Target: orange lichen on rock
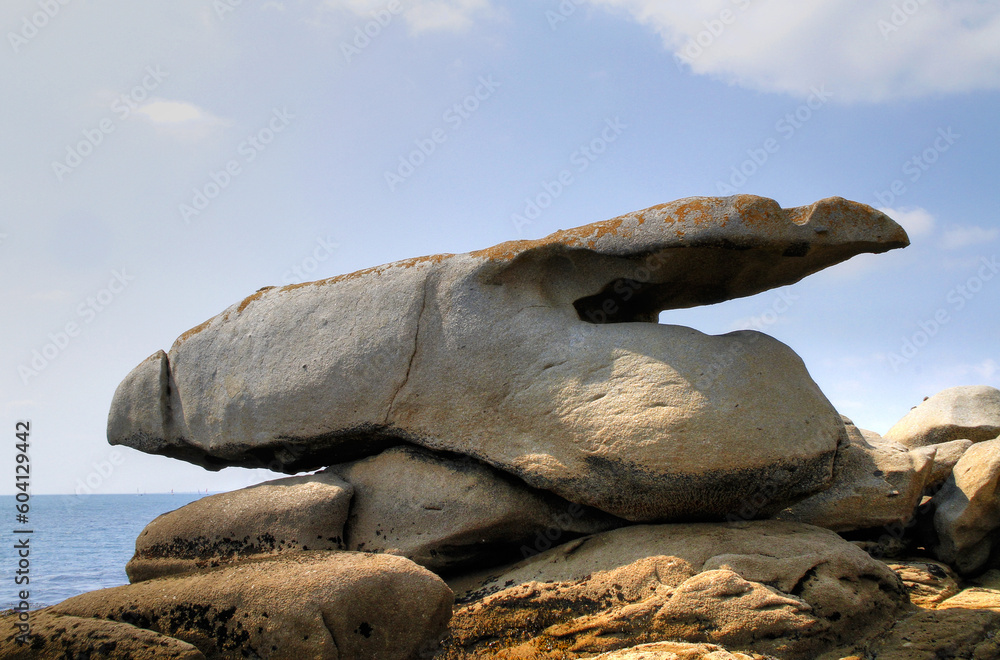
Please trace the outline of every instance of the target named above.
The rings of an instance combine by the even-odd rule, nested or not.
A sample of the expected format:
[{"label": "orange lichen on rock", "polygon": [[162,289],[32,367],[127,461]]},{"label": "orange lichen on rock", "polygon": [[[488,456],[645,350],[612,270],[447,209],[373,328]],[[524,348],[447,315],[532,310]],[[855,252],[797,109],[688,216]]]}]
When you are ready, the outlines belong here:
[{"label": "orange lichen on rock", "polygon": [[247,306],[252,302],[260,298],[264,294],[265,290],[260,290],[248,296],[238,305],[237,309],[237,313],[242,313]]},{"label": "orange lichen on rock", "polygon": [[600,239],[608,235],[618,236],[624,220],[631,216],[626,215],[568,230],[560,230],[540,239],[509,241],[484,249],[471,252],[470,255],[492,261],[503,261],[510,260],[524,252],[549,245],[564,245],[569,248],[586,247],[590,249],[596,249],[597,243]]},{"label": "orange lichen on rock", "polygon": [[741,195],[736,198],[734,205],[744,226],[764,231],[778,229],[785,221],[785,217],[780,206],[774,200],[750,195]]},{"label": "orange lichen on rock", "polygon": [[175,345],[183,342],[207,328],[211,321],[217,317],[213,317],[192,328],[181,334],[175,342]]},{"label": "orange lichen on rock", "polygon": [[[711,207],[708,203],[708,198],[693,198],[692,200],[680,206],[675,210],[674,215],[681,224],[696,226],[705,224],[712,219]],[[726,224],[724,219],[722,226]]]}]

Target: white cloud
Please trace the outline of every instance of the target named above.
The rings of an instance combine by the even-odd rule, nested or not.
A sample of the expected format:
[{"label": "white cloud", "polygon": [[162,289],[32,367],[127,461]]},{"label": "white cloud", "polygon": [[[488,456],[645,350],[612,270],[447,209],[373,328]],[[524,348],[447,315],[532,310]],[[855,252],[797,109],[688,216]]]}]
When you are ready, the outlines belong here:
[{"label": "white cloud", "polygon": [[202,119],[205,113],[196,106],[189,103],[173,101],[165,101],[161,100],[145,104],[136,111],[145,116],[153,123],[175,123]]},{"label": "white cloud", "polygon": [[459,31],[467,29],[471,26],[475,17],[488,15],[493,12],[489,0],[444,0],[434,1],[422,0],[411,5],[411,9],[406,14],[406,18],[412,30],[416,32],[439,30]]},{"label": "white cloud", "polygon": [[995,240],[1000,234],[1000,229],[994,228],[988,229],[977,226],[969,227],[957,227],[951,228],[945,231],[943,237],[943,247],[946,249],[957,249],[971,245],[977,245],[989,242]]},{"label": "white cloud", "polygon": [[214,131],[231,125],[230,121],[216,116],[205,110],[193,104],[186,102],[161,99],[153,99],[138,108],[135,113],[143,117],[160,131],[178,137],[188,139],[203,139]]},{"label": "white cloud", "polygon": [[934,218],[927,210],[921,207],[904,207],[896,209],[892,208],[882,207],[877,210],[887,215],[903,227],[911,238],[928,235],[932,232],[934,225]]},{"label": "white cloud", "polygon": [[987,359],[980,363],[973,365],[969,365],[970,370],[978,375],[982,378],[987,380],[991,379],[1000,372],[1000,366],[992,359]]},{"label": "white cloud", "polygon": [[[1000,88],[1000,0],[955,0],[945,3],[911,0],[905,3],[873,2],[866,0],[816,0],[798,3],[757,0],[695,0],[685,3],[662,0],[588,0],[594,5],[628,12],[635,20],[655,30],[678,61],[697,74],[709,75],[755,90],[809,96],[811,86],[826,85],[838,102],[876,102],[894,99]],[[914,8],[908,15],[901,7]]]},{"label": "white cloud", "polygon": [[994,384],[1000,377],[1000,365],[993,358],[988,358],[976,363],[960,363],[946,366],[941,364],[935,372],[937,382],[944,383],[945,388],[965,383]]},{"label": "white cloud", "polygon": [[[403,10],[403,15],[411,31],[417,33],[427,31],[462,31],[471,27],[477,18],[487,18],[496,16],[496,11],[489,0],[400,0]],[[388,0],[325,0],[323,6],[328,9],[346,10],[362,18],[371,19],[378,12],[386,12],[389,4]]]}]

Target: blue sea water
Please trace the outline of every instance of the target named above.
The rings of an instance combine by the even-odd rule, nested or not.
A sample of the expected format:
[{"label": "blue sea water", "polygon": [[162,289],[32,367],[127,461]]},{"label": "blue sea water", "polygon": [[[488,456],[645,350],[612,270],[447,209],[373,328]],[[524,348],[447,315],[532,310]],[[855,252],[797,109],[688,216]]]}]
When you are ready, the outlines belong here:
[{"label": "blue sea water", "polygon": [[[17,605],[20,590],[29,589],[31,609],[55,604],[72,596],[98,589],[126,584],[128,580],[124,568],[134,552],[135,539],[144,527],[158,515],[176,509],[207,494],[178,494],[94,495],[31,495],[27,526],[16,522],[15,496],[0,496],[0,524],[5,533],[0,555],[0,609]],[[19,556],[15,545],[28,538],[30,564],[27,585],[16,585]],[[14,530],[32,529],[32,534],[13,534]]]}]

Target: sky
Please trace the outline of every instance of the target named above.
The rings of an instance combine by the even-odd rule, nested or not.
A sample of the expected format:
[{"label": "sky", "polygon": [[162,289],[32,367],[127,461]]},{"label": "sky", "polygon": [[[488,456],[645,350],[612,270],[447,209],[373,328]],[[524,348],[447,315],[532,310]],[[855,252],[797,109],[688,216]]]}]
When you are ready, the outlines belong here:
[{"label": "sky", "polygon": [[16,424],[30,421],[30,484],[32,493],[117,493],[231,490],[273,477],[267,471],[232,468],[216,472],[106,443],[106,419],[115,388],[134,366],[184,332],[261,287],[318,279],[419,255],[475,250],[513,239],[533,238],[688,196],[758,194],[791,208],[836,195],[881,208],[908,230],[912,246],[881,255],[862,255],[784,288],[713,306],[663,313],[660,320],[718,334],[748,327],[766,332],[794,348],[833,405],[863,428],[882,433],[925,397],[951,386],[1000,383],[1000,112],[1000,1],[822,0],[800,3],[753,0],[538,0],[502,3],[497,0],[5,0],[0,8],[2,93],[0,108],[0,267],[7,285],[0,290],[0,429],[10,444],[0,455],[0,493],[15,494]]}]

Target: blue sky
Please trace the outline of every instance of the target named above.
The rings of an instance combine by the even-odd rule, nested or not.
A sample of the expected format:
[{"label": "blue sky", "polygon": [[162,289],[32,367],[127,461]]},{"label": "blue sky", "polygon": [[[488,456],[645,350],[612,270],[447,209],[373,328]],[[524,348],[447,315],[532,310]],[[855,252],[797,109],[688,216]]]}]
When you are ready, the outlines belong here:
[{"label": "blue sky", "polygon": [[[1000,1],[832,2],[577,0],[500,3],[493,0],[181,0],[135,3],[118,0],[8,0],[0,10],[2,90],[0,265],[4,274],[0,416],[12,445],[17,420],[32,421],[32,490],[39,493],[227,490],[266,479],[264,472],[228,469],[219,473],[105,444],[105,421],[114,389],[132,367],[185,331],[262,286],[316,279],[417,255],[473,250],[511,239],[536,237],[686,196],[754,193],[793,207],[835,195],[882,207],[909,230],[911,247],[883,255],[858,257],[789,287],[714,306],[665,314],[660,319],[717,334],[753,326],[796,349],[834,406],[865,428],[883,432],[924,397],[957,384],[1000,384],[1000,279],[996,260],[1000,255]],[[1,459],[13,475],[13,447]]]}]

